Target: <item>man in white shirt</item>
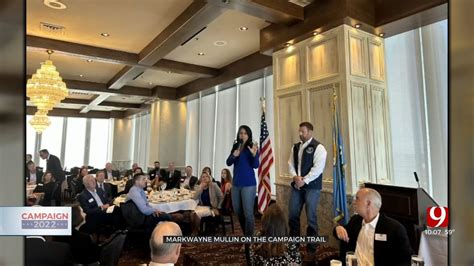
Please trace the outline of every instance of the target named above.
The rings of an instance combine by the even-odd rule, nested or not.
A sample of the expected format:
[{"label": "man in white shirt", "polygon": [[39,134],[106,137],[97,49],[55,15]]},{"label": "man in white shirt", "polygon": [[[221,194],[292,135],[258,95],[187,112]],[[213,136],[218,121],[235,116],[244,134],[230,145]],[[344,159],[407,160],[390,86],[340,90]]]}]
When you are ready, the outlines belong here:
[{"label": "man in white shirt", "polygon": [[382,200],[380,194],[376,190],[368,188],[362,188],[357,193],[353,203],[355,210],[358,214],[353,216],[347,225],[343,226],[339,225],[334,228],[334,235],[342,241],[341,252],[341,256],[344,257],[347,251],[354,251],[359,265],[365,265],[369,266],[376,265],[410,265],[411,255],[412,253],[407,233],[404,227],[399,222],[380,213],[379,212],[382,204]]},{"label": "man in white shirt", "polygon": [[[308,122],[304,122],[299,125],[299,135],[301,142],[297,143],[293,145],[288,163],[289,167],[289,172],[292,178],[291,188],[291,193],[289,203],[289,222],[290,234],[293,236],[300,236],[300,216],[304,204],[306,208],[307,222],[307,236],[317,236],[318,232],[317,215],[317,208],[319,201],[320,192],[322,188],[322,176],[326,161],[327,152],[323,145],[314,139],[312,135],[313,129],[313,125]],[[314,255],[316,248],[316,244],[307,244],[307,255],[303,261],[314,261]]]},{"label": "man in white shirt", "polygon": [[177,261],[179,257],[180,253],[181,243],[164,243],[164,236],[183,236],[180,227],[176,223],[172,222],[160,222],[156,227],[153,232],[150,239],[151,261],[149,266],[174,265]]}]

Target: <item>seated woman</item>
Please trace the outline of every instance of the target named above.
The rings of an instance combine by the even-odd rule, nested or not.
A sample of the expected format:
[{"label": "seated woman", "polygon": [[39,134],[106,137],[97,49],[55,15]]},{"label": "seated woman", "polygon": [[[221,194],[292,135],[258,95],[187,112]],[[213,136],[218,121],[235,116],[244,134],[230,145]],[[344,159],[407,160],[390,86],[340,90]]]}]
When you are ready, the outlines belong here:
[{"label": "seated woman", "polygon": [[[126,183],[124,190],[124,191],[121,192],[117,194],[121,195],[124,194],[128,194],[128,193],[133,186],[134,184],[133,178],[130,178]],[[144,174],[142,168],[138,167],[136,167],[133,171],[133,176],[135,176],[137,174]]]},{"label": "seated woman", "polygon": [[74,195],[79,194],[84,188],[83,181],[84,175],[85,177],[88,173],[89,172],[88,167],[84,166],[82,166],[79,172],[76,177],[75,176],[71,182],[71,184],[73,192]]},{"label": "seated woman", "polygon": [[90,264],[99,261],[99,247],[95,242],[90,235],[80,231],[81,226],[85,223],[85,214],[79,204],[73,204],[71,209],[72,225],[72,232],[71,236],[62,236],[54,238],[56,241],[65,242],[70,244],[71,250],[73,257],[74,263],[83,264]]},{"label": "seated woman", "polygon": [[43,199],[39,201],[39,205],[46,206],[50,206],[52,205],[53,193],[55,192],[56,184],[53,179],[52,173],[50,171],[46,171],[43,176],[42,178],[42,182],[38,183],[36,187],[33,192],[34,193],[44,193]]},{"label": "seated woman", "polygon": [[211,178],[207,172],[203,172],[201,176],[201,183],[197,192],[194,198],[195,200],[199,200],[198,205],[195,210],[192,216],[193,230],[196,234],[200,225],[201,218],[210,216],[214,216],[219,215],[219,210],[223,201],[223,195],[220,189],[216,183],[211,182]]},{"label": "seated woman", "polygon": [[226,168],[224,168],[221,172],[221,190],[224,195],[224,201],[222,205],[222,210],[228,212],[232,210],[231,192],[232,184],[232,176],[230,170]]},{"label": "seated woman", "polygon": [[[250,251],[251,265],[300,265],[302,262],[300,253],[298,247],[295,243],[261,243],[263,244],[250,245]],[[286,218],[282,210],[278,206],[277,204],[271,204],[263,215],[261,222],[262,222],[262,229],[257,235],[270,237],[287,236],[289,232],[288,225]]]}]

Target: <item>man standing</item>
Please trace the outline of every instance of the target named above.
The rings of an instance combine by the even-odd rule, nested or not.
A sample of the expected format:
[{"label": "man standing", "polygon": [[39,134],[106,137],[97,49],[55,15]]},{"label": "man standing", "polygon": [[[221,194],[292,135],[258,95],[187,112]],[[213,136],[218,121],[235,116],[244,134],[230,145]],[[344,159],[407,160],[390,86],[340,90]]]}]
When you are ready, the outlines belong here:
[{"label": "man standing", "polygon": [[182,232],[180,228],[177,223],[171,222],[162,222],[157,225],[152,234],[150,239],[151,261],[149,266],[174,265],[177,261],[179,257],[180,253],[181,243],[164,243],[164,236],[182,236]]},{"label": "man standing", "polygon": [[159,177],[160,175],[160,163],[159,161],[155,161],[154,164],[154,168],[149,171],[148,175],[150,176],[150,180],[154,180],[156,178],[154,177]]},{"label": "man standing", "polygon": [[333,232],[336,237],[341,240],[341,258],[345,257],[346,251],[354,251],[359,265],[410,265],[411,256],[412,252],[406,230],[401,223],[380,213],[379,212],[382,204],[382,200],[380,194],[376,190],[368,188],[362,188],[356,194],[353,204],[355,210],[358,214],[353,216],[347,224],[343,226],[339,225],[335,227]]},{"label": "man standing", "polygon": [[165,171],[163,176],[161,177],[161,181],[163,181],[167,183],[166,190],[172,189],[175,188],[179,188],[181,176],[181,173],[175,169],[175,164],[174,162],[170,162],[168,165],[168,171]]},{"label": "man standing", "polygon": [[107,164],[106,162],[105,169],[103,170],[105,173],[105,178],[111,180],[114,178],[117,178],[117,180],[120,176],[119,171],[113,170],[113,166],[112,163],[108,162]]},{"label": "man standing", "polygon": [[56,205],[60,206],[61,204],[61,195],[62,189],[61,189],[63,181],[65,180],[65,174],[61,165],[61,163],[58,157],[49,153],[47,149],[43,149],[39,151],[39,154],[41,158],[47,160],[46,168],[45,172],[49,170],[52,174],[57,184],[58,189],[54,192],[53,198],[55,199],[56,203]]},{"label": "man standing", "polygon": [[192,172],[193,170],[191,166],[187,166],[185,169],[186,176],[185,177],[181,179],[181,183],[182,187],[192,190],[194,190],[194,187],[198,180],[198,178],[192,175]]},{"label": "man standing", "polygon": [[[289,165],[289,172],[292,177],[291,190],[291,194],[289,204],[289,220],[290,234],[293,236],[300,236],[300,214],[304,204],[305,206],[307,221],[307,236],[317,236],[318,232],[317,215],[317,206],[319,202],[320,192],[322,188],[322,176],[326,161],[327,152],[323,145],[312,137],[313,125],[308,122],[304,122],[299,125],[299,135],[301,142],[294,144],[288,163]],[[316,244],[307,244],[307,256],[304,260],[314,261],[314,257],[316,249]]]}]

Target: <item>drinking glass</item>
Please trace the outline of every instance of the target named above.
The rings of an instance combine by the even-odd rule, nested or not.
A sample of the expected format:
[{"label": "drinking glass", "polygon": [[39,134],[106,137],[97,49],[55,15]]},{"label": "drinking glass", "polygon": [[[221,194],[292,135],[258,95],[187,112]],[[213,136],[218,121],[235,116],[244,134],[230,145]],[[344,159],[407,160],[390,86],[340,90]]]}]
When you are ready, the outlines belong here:
[{"label": "drinking glass", "polygon": [[424,262],[422,258],[423,257],[421,257],[417,255],[412,255],[411,258],[411,266],[424,266]]},{"label": "drinking glass", "polygon": [[350,251],[348,252],[346,252],[346,265],[349,266],[357,266],[357,258],[354,252]]}]

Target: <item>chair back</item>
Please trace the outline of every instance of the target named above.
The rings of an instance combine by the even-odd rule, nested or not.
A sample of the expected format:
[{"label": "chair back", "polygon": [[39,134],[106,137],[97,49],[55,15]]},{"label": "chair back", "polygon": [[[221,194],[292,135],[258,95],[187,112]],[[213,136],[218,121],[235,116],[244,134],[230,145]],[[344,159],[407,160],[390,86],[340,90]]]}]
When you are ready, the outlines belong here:
[{"label": "chair back", "polygon": [[112,235],[105,243],[101,244],[101,250],[99,258],[100,265],[110,266],[114,266],[118,265],[118,263],[124,244],[127,234],[127,230],[123,231],[119,230]]},{"label": "chair back", "polygon": [[140,211],[136,205],[132,200],[128,200],[127,202],[121,204],[120,209],[121,207],[122,214],[128,226],[136,228],[137,227],[139,227],[143,225],[145,221],[145,215],[142,213]]}]

